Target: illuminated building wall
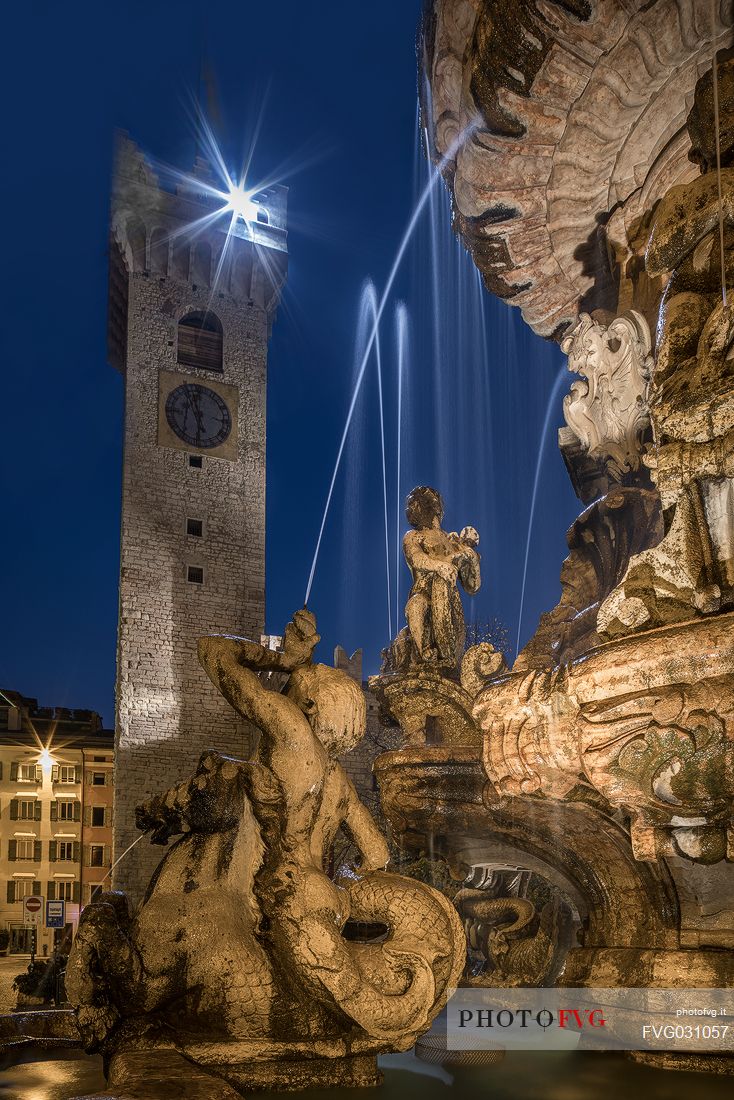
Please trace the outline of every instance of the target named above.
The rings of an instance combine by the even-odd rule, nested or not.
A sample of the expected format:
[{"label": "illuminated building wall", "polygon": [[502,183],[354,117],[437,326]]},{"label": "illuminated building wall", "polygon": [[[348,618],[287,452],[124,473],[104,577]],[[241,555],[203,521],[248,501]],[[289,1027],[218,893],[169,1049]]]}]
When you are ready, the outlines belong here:
[{"label": "illuminated building wall", "polygon": [[[210,217],[217,209],[207,165],[198,160],[194,176],[167,191],[146,159],[127,137],[120,139],[113,187],[110,265],[109,358],[124,375],[125,405],[116,722],[114,848],[115,858],[138,838],[134,818],[136,804],[189,776],[203,750],[210,748],[241,755],[248,750],[248,732],[210,683],[197,662],[198,636],[215,631],[259,638],[264,626],[265,566],[265,420],[267,343],[286,270],[286,189],[273,186],[259,195],[255,222]],[[143,841],[124,858],[115,873],[114,885],[139,899],[162,852]]]},{"label": "illuminated building wall", "polygon": [[[52,900],[65,899],[67,929],[76,929],[81,906],[89,900],[91,881],[99,881],[110,871],[110,844],[102,842],[101,865],[91,867],[91,845],[106,831],[90,827],[92,820],[99,820],[99,813],[93,814],[93,807],[100,803],[108,806],[108,815],[111,819],[113,732],[101,729],[100,716],[91,711],[39,707],[35,700],[5,689],[0,694],[0,929],[11,933],[10,951],[19,952],[30,950],[30,931],[23,923],[22,897],[31,894]],[[37,951],[41,956],[54,948],[54,931],[45,928],[45,921],[38,926]],[[104,774],[104,790],[93,783],[92,760],[97,776]]]}]

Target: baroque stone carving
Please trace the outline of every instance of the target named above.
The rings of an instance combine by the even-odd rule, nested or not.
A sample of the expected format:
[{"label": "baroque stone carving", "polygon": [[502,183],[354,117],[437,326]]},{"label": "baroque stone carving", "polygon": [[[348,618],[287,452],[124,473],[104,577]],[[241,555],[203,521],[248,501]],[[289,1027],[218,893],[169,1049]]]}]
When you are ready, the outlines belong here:
[{"label": "baroque stone carving", "polygon": [[734,657],[729,636],[730,614],[621,640],[560,669],[509,676],[485,687],[473,704],[475,720],[485,730],[485,769],[499,796],[536,795],[566,801],[582,779],[609,806],[622,810],[628,820],[633,853],[640,861],[679,856],[707,864],[731,856],[732,834],[730,820],[734,798],[734,714],[729,693],[734,682]]},{"label": "baroque stone carving", "polygon": [[493,896],[484,889],[462,888],[454,897],[454,903],[464,920],[470,952],[478,954],[483,960],[481,971],[468,974],[463,981],[463,985],[488,985],[494,987],[544,985],[555,977],[559,955],[569,947],[562,932],[559,898],[555,896],[538,911],[532,901],[524,897]]},{"label": "baroque stone carving", "polygon": [[561,344],[561,348],[568,356],[568,369],[582,377],[574,383],[563,404],[566,422],[591,457],[602,459],[615,480],[620,481],[626,473],[639,469],[643,435],[649,426],[647,392],[652,366],[650,330],[643,316],[633,310],[605,324],[582,313],[578,323]]},{"label": "baroque stone carving", "polygon": [[466,527],[459,533],[446,533],[441,527],[443,504],[440,494],[430,487],[422,486],[411,491],[406,502],[406,516],[412,528],[403,538],[403,550],[412,578],[412,585],[405,609],[407,627],[399,634],[385,655],[383,672],[401,672],[425,666],[447,668],[456,674],[464,651],[465,627],[461,598],[457,589],[458,582],[470,594],[476,593],[480,586],[480,558],[476,548],[480,539],[474,527]]},{"label": "baroque stone carving", "polygon": [[[428,89],[422,107],[429,151],[452,192],[454,221],[489,289],[516,307],[536,332],[564,343],[577,373],[558,440],[577,495],[589,506],[569,533],[570,556],[563,568],[561,599],[509,673],[496,673],[472,695],[471,717],[482,740],[483,767],[473,758],[476,742],[452,743],[449,736],[386,754],[376,765],[387,817],[408,846],[432,845],[453,867],[521,864],[555,883],[582,916],[579,943],[569,950],[560,982],[572,985],[704,986],[729,983],[734,973],[732,914],[734,743],[732,630],[734,587],[734,52],[718,54],[724,266],[729,302],[722,303],[711,60],[717,47],[731,46],[732,10],[703,0],[596,0],[588,7],[522,2],[509,20],[505,0],[431,0],[423,28],[422,65]],[[624,317],[631,355],[610,334]],[[622,405],[613,405],[616,371]],[[657,333],[653,366],[649,331]]]},{"label": "baroque stone carving", "polygon": [[469,123],[479,124],[443,172],[453,196],[454,223],[490,291],[522,310],[524,319],[540,335],[557,338],[577,323],[579,313],[601,308],[619,312],[617,280],[608,255],[606,222],[613,211],[619,218],[618,242],[626,248],[639,222],[672,183],[692,178],[685,128],[686,101],[717,46],[729,45],[733,11],[726,5],[711,6],[709,0],[658,0],[654,3],[596,0],[592,3],[536,3],[530,0],[508,6],[504,0],[433,0],[427,7],[421,42],[421,65],[430,94],[424,96],[422,116],[434,162],[439,162]]},{"label": "baroque stone carving", "polygon": [[[319,637],[313,615],[303,609],[286,628],[282,651],[270,650],[246,640],[221,636],[201,638],[198,651],[207,674],[237,712],[258,726],[261,736],[254,759],[245,762],[208,751],[191,779],[140,807],[137,824],[158,844],[183,834],[167,853],[152,880],[142,907],[131,916],[125,894],[108,894],[85,909],[69,965],[67,987],[89,1050],[100,1049],[109,1057],[135,1049],[171,1048],[238,1088],[299,1088],[311,1084],[376,1084],[376,1052],[408,1048],[438,1012],[464,966],[464,936],[455,910],[440,893],[420,883],[386,872],[388,847],[336,757],[357,743],[366,730],[364,692],[345,672],[310,661]],[[346,830],[362,858],[346,880],[332,881],[324,871],[338,829]],[[381,942],[360,942],[344,934],[348,921],[384,924]],[[281,693],[262,680],[275,675],[288,681]]]},{"label": "baroque stone carving", "polygon": [[[694,103],[686,122],[691,139],[690,159],[700,167],[701,174],[690,182],[671,187],[654,212],[645,260],[648,274],[666,279],[660,315],[654,386],[655,406],[682,406],[679,418],[665,414],[664,407],[658,410],[661,438],[689,438],[700,425],[691,423],[689,393],[694,404],[703,397],[709,402],[720,388],[730,388],[724,363],[732,357],[731,347],[733,339],[731,306],[722,302],[722,274],[718,234],[719,224],[719,181],[717,176],[713,91],[713,72],[710,68],[696,84]],[[721,119],[721,185],[725,272],[730,280],[734,273],[729,227],[734,223],[734,143],[728,126],[734,114],[734,60],[722,54],[719,61],[717,86]],[[703,394],[697,390],[702,385],[714,388]]]},{"label": "baroque stone carving", "polygon": [[[719,238],[719,182],[717,178],[713,96],[713,73],[710,69],[696,84],[694,104],[687,121],[692,144],[690,155],[703,173],[691,182],[670,187],[653,214],[645,262],[649,274],[662,277],[665,290],[660,308],[656,362],[650,393],[650,407],[658,451],[650,460],[654,477],[664,467],[660,488],[667,519],[665,536],[659,543],[633,558],[620,584],[599,610],[598,629],[602,637],[611,637],[718,611],[732,603],[731,576],[734,569],[734,523],[729,501],[731,494],[731,437],[734,430],[734,389],[731,364],[734,353],[734,326],[731,302],[721,301],[722,277]],[[721,113],[721,182],[724,273],[730,282],[734,273],[731,233],[734,222],[734,141],[729,127],[734,116],[734,59],[723,53],[719,59],[717,86]]]},{"label": "baroque stone carving", "polygon": [[567,542],[570,551],[561,568],[561,598],[553,610],[544,614],[534,635],[518,656],[513,667],[515,671],[533,668],[552,668],[576,658],[602,642],[598,632],[598,614],[600,606],[624,576],[631,557],[660,540],[664,532],[662,512],[658,492],[635,487],[617,486],[581,514],[568,531]]}]

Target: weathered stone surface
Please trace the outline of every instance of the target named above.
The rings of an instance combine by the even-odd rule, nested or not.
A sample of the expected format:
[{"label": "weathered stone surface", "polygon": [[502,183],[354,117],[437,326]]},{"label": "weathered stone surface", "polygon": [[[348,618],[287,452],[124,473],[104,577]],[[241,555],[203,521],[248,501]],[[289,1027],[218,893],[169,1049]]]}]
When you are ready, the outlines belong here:
[{"label": "weathered stone surface", "polygon": [[670,187],[651,216],[645,265],[649,274],[662,280],[663,290],[658,327],[658,344],[650,394],[650,409],[656,448],[650,462],[668,514],[665,535],[659,542],[632,559],[618,587],[600,608],[598,622],[599,635],[609,638],[731,607],[734,566],[734,521],[730,464],[731,436],[734,431],[734,390],[730,363],[734,354],[734,327],[730,302],[722,301],[722,278],[731,282],[734,275],[734,143],[729,132],[734,112],[734,59],[722,53],[716,71],[721,123],[721,179],[717,177],[712,69],[705,73],[696,84],[694,104],[687,121],[692,143],[691,156],[704,173],[691,182]]},{"label": "weathered stone surface", "polygon": [[116,1055],[111,1059],[108,1076],[108,1089],[93,1096],[79,1097],[72,1100],[180,1100],[183,1096],[188,1100],[237,1100],[242,1095],[220,1077],[203,1071],[175,1050],[158,1049],[154,1051],[129,1052]]},{"label": "weathered stone surface", "polygon": [[[503,0],[435,0],[429,5],[422,36],[422,69],[431,94],[424,97],[423,122],[429,133],[434,161],[449,157],[442,167],[455,200],[455,222],[490,290],[522,310],[525,320],[539,334],[558,338],[577,323],[579,313],[601,308],[618,312],[633,306],[654,325],[656,308],[647,309],[648,277],[639,270],[636,236],[640,222],[672,183],[685,183],[695,175],[684,123],[695,83],[717,47],[729,45],[732,10],[705,0],[633,0],[592,0],[588,3],[509,3]],[[479,123],[455,152],[456,140],[471,122]]]},{"label": "weathered stone surface", "polygon": [[[209,677],[242,719],[252,721],[261,732],[256,754],[250,762],[205,752],[193,778],[138,807],[137,823],[157,844],[183,833],[163,859],[140,909],[131,917],[124,894],[108,894],[85,909],[67,971],[67,989],[88,1048],[114,1055],[173,1049],[238,1088],[298,1088],[338,1081],[348,1084],[375,1084],[377,1052],[409,1047],[439,1011],[464,964],[464,937],[457,914],[443,896],[428,886],[386,872],[388,847],[336,758],[361,739],[366,727],[363,689],[346,671],[312,663],[311,655],[319,639],[313,614],[303,609],[286,628],[282,648],[275,650],[227,635],[201,638],[199,656]],[[339,828],[345,829],[360,855],[360,865],[335,882],[324,872]],[[381,942],[362,943],[342,935],[347,920],[385,925],[389,932]]]},{"label": "weathered stone surface", "polygon": [[475,700],[474,717],[485,732],[485,766],[490,780],[501,795],[541,793],[564,800],[582,777],[612,806],[622,808],[630,818],[631,840],[637,858],[655,860],[665,854],[713,863],[726,857],[729,821],[734,794],[734,717],[730,700],[734,682],[733,617],[728,615],[649,633],[601,648],[560,670],[509,677],[485,688]]},{"label": "weathered stone surface", "polygon": [[601,460],[613,479],[620,482],[626,474],[637,470],[641,463],[643,437],[650,426],[647,393],[652,366],[650,330],[644,317],[634,310],[605,324],[582,313],[577,325],[561,342],[562,349],[568,356],[569,370],[581,376],[581,381],[574,382],[563,404],[565,421],[590,457]]},{"label": "weathered stone surface", "polygon": [[0,1051],[26,1045],[49,1047],[81,1047],[82,1041],[75,1016],[72,1011],[60,1009],[48,1010],[39,1009],[31,1012],[16,1012],[0,1015]]},{"label": "weathered stone surface", "polygon": [[620,582],[626,571],[631,557],[660,540],[664,533],[662,512],[658,494],[654,490],[634,487],[616,486],[584,511],[567,532],[568,555],[561,568],[561,598],[555,608],[542,616],[537,630],[515,661],[513,669],[517,672],[532,668],[548,669],[567,663],[601,643],[597,627],[599,607]]}]

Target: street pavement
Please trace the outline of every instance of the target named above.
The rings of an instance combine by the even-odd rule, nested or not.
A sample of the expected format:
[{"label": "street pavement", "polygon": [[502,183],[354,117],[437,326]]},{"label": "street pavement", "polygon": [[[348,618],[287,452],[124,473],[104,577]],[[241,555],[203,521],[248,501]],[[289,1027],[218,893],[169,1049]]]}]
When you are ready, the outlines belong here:
[{"label": "street pavement", "polygon": [[0,957],[0,1014],[6,1013],[15,1009],[16,1005],[16,994],[12,989],[12,983],[15,977],[27,969],[31,956],[18,954]]}]

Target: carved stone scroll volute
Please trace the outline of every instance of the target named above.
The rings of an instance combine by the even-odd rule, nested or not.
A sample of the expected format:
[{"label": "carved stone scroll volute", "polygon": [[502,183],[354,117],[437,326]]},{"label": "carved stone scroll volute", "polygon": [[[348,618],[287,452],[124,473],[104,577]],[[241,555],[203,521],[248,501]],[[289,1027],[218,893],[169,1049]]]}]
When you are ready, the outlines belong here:
[{"label": "carved stone scroll volute", "polygon": [[561,344],[562,350],[567,353],[569,370],[581,376],[564,400],[564,414],[567,424],[590,457],[601,460],[611,480],[621,481],[626,475],[640,468],[643,438],[650,424],[647,395],[652,367],[650,330],[644,317],[634,309],[608,323],[603,323],[587,314],[581,314],[579,322]]}]

